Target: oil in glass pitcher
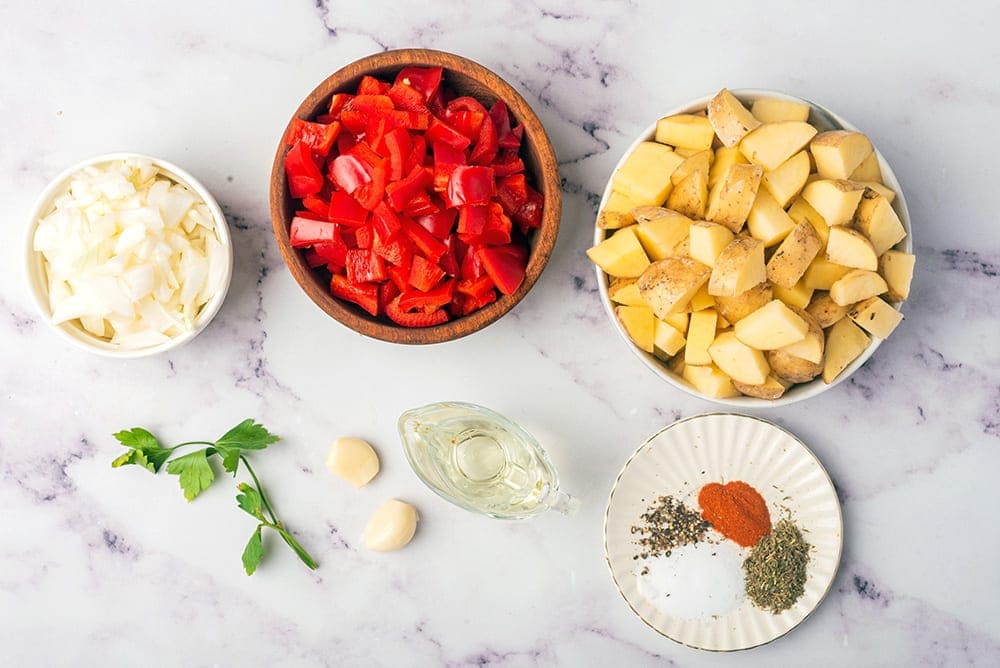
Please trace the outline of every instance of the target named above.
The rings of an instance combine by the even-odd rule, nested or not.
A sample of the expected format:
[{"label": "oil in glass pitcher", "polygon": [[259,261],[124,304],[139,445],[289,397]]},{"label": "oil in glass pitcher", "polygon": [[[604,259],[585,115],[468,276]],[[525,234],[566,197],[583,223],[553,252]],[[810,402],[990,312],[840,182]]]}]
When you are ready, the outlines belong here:
[{"label": "oil in glass pitcher", "polygon": [[580,503],[560,490],[557,473],[543,450],[533,437],[516,424],[491,410],[474,404],[455,402],[440,402],[407,411],[399,418],[399,430],[407,458],[420,479],[444,498],[468,510],[503,519],[521,519],[552,509],[568,514],[574,513]]}]

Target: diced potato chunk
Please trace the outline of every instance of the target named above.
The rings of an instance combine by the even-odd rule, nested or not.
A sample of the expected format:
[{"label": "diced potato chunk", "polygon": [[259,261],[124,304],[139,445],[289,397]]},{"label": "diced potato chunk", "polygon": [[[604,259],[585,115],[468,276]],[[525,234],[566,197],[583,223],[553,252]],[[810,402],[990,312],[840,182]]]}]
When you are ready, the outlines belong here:
[{"label": "diced potato chunk", "polygon": [[612,178],[612,189],[620,192],[638,205],[661,205],[666,199],[672,187],[669,175],[685,160],[666,146],[656,142],[642,142],[635,148]]},{"label": "diced potato chunk", "polygon": [[902,301],[908,298],[915,264],[915,256],[901,251],[890,250],[881,256],[878,269],[888,285],[888,298],[892,301]]},{"label": "diced potato chunk", "polygon": [[767,123],[755,129],[741,140],[740,145],[741,152],[754,164],[759,165],[767,170],[774,170],[787,160],[807,146],[817,132],[816,128],[806,122],[796,121],[782,121],[773,123]]},{"label": "diced potato chunk", "polygon": [[654,341],[656,320],[651,309],[645,306],[619,306],[615,309],[617,317],[636,346],[645,352],[652,353],[654,349]]},{"label": "diced potato chunk", "polygon": [[786,288],[776,284],[773,287],[774,296],[790,306],[804,309],[810,303],[814,290],[811,288],[806,287],[804,283],[800,281],[790,288]]},{"label": "diced potato chunk", "polygon": [[751,108],[751,112],[761,123],[771,123],[785,121],[807,121],[811,110],[807,104],[774,98],[762,98],[755,101]]},{"label": "diced potato chunk", "polygon": [[649,265],[649,260],[635,233],[636,225],[618,230],[610,237],[587,251],[588,257],[608,274],[615,277],[637,278]]},{"label": "diced potato chunk", "polygon": [[655,140],[661,143],[668,144],[673,146],[701,150],[710,148],[714,139],[714,131],[709,121],[706,117],[687,114],[681,114],[660,119],[656,124]]},{"label": "diced potato chunk", "polygon": [[674,186],[676,186],[691,174],[697,171],[703,172],[707,185],[713,158],[713,152],[709,149],[696,152],[685,160],[671,175],[671,180]]},{"label": "diced potato chunk", "polygon": [[706,210],[708,197],[707,178],[707,172],[694,171],[674,187],[667,199],[667,207],[680,213],[696,218],[703,218]]},{"label": "diced potato chunk", "polygon": [[662,321],[668,324],[682,334],[687,332],[689,318],[689,314],[685,312],[675,312],[666,316]]},{"label": "diced potato chunk", "polygon": [[731,378],[714,365],[694,366],[685,364],[682,373],[682,377],[704,395],[714,398],[726,398],[739,396],[740,392],[734,387]]},{"label": "diced potato chunk", "polygon": [[[773,299],[773,288],[768,282],[764,281],[755,286],[734,296],[716,296],[716,309],[720,316],[720,320],[725,320],[729,323],[735,323],[769,302]],[[721,329],[729,325],[723,325],[720,321],[719,327]]]},{"label": "diced potato chunk", "polygon": [[707,284],[703,284],[696,294],[692,298],[689,304],[692,312],[695,312],[710,308],[714,308],[715,304],[715,298],[708,294],[707,288]]},{"label": "diced potato chunk", "polygon": [[802,281],[807,288],[818,290],[829,290],[832,285],[850,271],[850,267],[845,266],[831,262],[824,257],[816,257],[808,267],[803,277]]},{"label": "diced potato chunk", "polygon": [[832,326],[827,335],[825,361],[823,372],[823,380],[828,384],[833,382],[840,374],[848,366],[863,353],[870,343],[869,337],[848,318],[843,318]]},{"label": "diced potato chunk", "polygon": [[878,274],[873,271],[854,269],[846,274],[832,285],[829,292],[832,300],[843,307],[885,293],[888,287],[884,279]]},{"label": "diced potato chunk", "polygon": [[[805,337],[801,340],[790,344],[779,349],[784,354],[816,364],[820,364],[823,359],[825,344],[825,335],[818,321],[805,310],[798,308],[791,309],[808,324],[808,330]],[[812,376],[818,375],[816,371]],[[769,356],[769,364],[772,358]],[[774,364],[771,369],[774,370]]]},{"label": "diced potato chunk", "polygon": [[720,369],[734,380],[751,385],[759,385],[765,382],[770,370],[763,352],[745,344],[737,338],[734,332],[728,331],[718,335],[715,340],[709,347],[709,353],[713,361]]},{"label": "diced potato chunk", "polygon": [[769,350],[781,348],[804,339],[809,328],[807,323],[780,300],[775,299],[742,319],[734,325],[733,332],[741,342],[759,350]]},{"label": "diced potato chunk", "polygon": [[717,259],[723,250],[734,238],[733,232],[725,226],[705,221],[701,221],[691,224],[689,231],[689,256],[709,267],[714,267]]},{"label": "diced potato chunk", "polygon": [[753,116],[734,95],[724,88],[709,102],[707,109],[708,120],[724,146],[731,147],[737,145],[744,136],[762,124]]},{"label": "diced potato chunk", "polygon": [[689,365],[706,365],[712,362],[711,357],[707,351],[716,336],[717,314],[713,308],[692,313],[687,333],[687,343],[685,351],[685,363]]},{"label": "diced potato chunk", "polygon": [[608,290],[610,299],[619,304],[629,306],[646,306],[640,295],[636,281],[628,279],[614,279],[618,282],[610,285]]},{"label": "diced potato chunk", "polygon": [[682,312],[690,300],[709,277],[712,269],[688,257],[671,257],[653,263],[643,272],[638,281],[640,293],[645,301],[651,306],[657,318],[663,319],[672,313]]},{"label": "diced potato chunk", "polygon": [[865,181],[855,180],[866,187],[866,190],[871,190],[884,197],[891,203],[895,200],[896,194],[892,189],[878,182],[872,181]]},{"label": "diced potato chunk", "polygon": [[728,147],[724,146],[717,149],[715,153],[715,158],[711,166],[710,171],[708,184],[710,188],[714,185],[728,173],[730,167],[735,164],[750,164],[742,154],[737,146]]},{"label": "diced potato chunk", "polygon": [[812,225],[825,247],[829,234],[829,227],[821,215],[804,199],[800,195],[794,199],[792,204],[787,211],[789,215],[797,224],[806,219]]},{"label": "diced potato chunk", "polygon": [[791,384],[788,382],[783,382],[777,378],[769,375],[765,382],[760,385],[750,385],[733,380],[733,386],[743,394],[747,396],[770,400],[774,400],[780,398]]},{"label": "diced potato chunk", "polygon": [[760,189],[757,194],[752,207],[747,216],[747,229],[753,237],[762,241],[767,248],[782,241],[795,226],[794,222],[766,189]]},{"label": "diced potato chunk", "polygon": [[758,240],[748,237],[738,237],[725,247],[717,259],[711,274],[708,290],[712,296],[734,296],[744,292],[766,280],[766,270],[764,260],[764,244]]},{"label": "diced potato chunk", "polygon": [[655,326],[654,352],[660,356],[665,357],[671,357],[684,347],[686,342],[684,336],[675,328],[666,322],[657,320]]},{"label": "diced potato chunk", "polygon": [[806,310],[811,316],[815,318],[821,328],[825,329],[831,326],[844,317],[849,309],[849,306],[842,306],[833,301],[828,292],[816,292]]},{"label": "diced potato chunk", "polygon": [[872,297],[854,305],[847,315],[858,325],[874,336],[883,339],[887,338],[903,319],[903,315],[879,297]]},{"label": "diced potato chunk", "polygon": [[790,289],[798,283],[818,254],[822,246],[822,242],[809,221],[803,221],[796,225],[771,257],[766,266],[768,279],[776,286]]},{"label": "diced potato chunk", "polygon": [[906,231],[891,204],[888,200],[870,189],[866,189],[855,215],[854,220],[855,227],[868,238],[876,254],[880,256],[906,237]]},{"label": "diced potato chunk", "polygon": [[867,182],[873,182],[881,185],[882,177],[877,153],[873,150],[847,178],[854,181]]},{"label": "diced potato chunk", "polygon": [[826,249],[826,257],[830,262],[849,267],[874,271],[878,268],[878,256],[870,241],[863,235],[855,230],[842,226],[831,227]]},{"label": "diced potato chunk", "polygon": [[598,216],[597,223],[598,227],[605,229],[617,229],[633,224],[635,220],[630,211],[636,207],[636,203],[624,195],[616,191],[612,190],[604,206],[601,210]]},{"label": "diced potato chunk", "polygon": [[774,198],[783,209],[801,192],[810,174],[810,165],[809,154],[805,151],[800,151],[773,170],[765,172],[762,177],[762,185]]},{"label": "diced potato chunk", "polygon": [[848,179],[863,162],[873,154],[873,147],[866,136],[858,132],[843,130],[835,130],[819,134],[811,141],[810,148],[819,176],[824,179]]},{"label": "diced potato chunk", "polygon": [[822,217],[829,226],[845,225],[851,222],[864,191],[864,186],[854,182],[843,180],[832,180],[820,179],[807,184],[803,190],[802,196]]},{"label": "diced potato chunk", "polygon": [[741,230],[757,194],[763,171],[759,166],[738,163],[731,166],[725,176],[714,185],[710,192],[705,216],[708,220],[725,225],[735,233]]},{"label": "diced potato chunk", "polygon": [[635,234],[646,253],[651,260],[656,261],[679,254],[677,248],[688,236],[691,222],[688,218],[674,211],[660,208],[645,207],[633,210],[640,222],[635,229]]}]

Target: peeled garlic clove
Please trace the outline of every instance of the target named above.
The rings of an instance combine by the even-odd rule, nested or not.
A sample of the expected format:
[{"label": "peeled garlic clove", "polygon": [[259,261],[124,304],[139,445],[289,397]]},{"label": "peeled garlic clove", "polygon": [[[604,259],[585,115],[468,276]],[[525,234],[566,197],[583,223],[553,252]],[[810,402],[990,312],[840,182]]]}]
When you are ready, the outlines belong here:
[{"label": "peeled garlic clove", "polygon": [[392,551],[402,548],[410,542],[415,532],[418,517],[415,509],[412,505],[392,498],[379,506],[370,519],[364,531],[363,539],[366,547],[371,550],[378,551]]},{"label": "peeled garlic clove", "polygon": [[333,444],[326,458],[326,466],[330,471],[358,488],[363,486],[372,480],[379,470],[379,458],[369,443],[359,438],[351,437],[343,437],[336,440]]}]

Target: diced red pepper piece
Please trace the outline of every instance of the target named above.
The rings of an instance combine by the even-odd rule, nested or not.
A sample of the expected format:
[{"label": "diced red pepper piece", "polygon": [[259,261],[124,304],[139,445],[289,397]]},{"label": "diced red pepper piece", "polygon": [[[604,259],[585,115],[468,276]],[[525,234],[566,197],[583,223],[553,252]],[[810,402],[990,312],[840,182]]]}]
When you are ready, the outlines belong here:
[{"label": "diced red pepper piece", "polygon": [[374,282],[385,280],[388,276],[383,259],[369,249],[359,249],[347,250],[346,259],[347,279],[354,284]]},{"label": "diced red pepper piece", "polygon": [[484,120],[477,140],[474,147],[469,156],[469,163],[479,165],[489,165],[496,158],[499,148],[496,129],[491,117],[487,116]]},{"label": "diced red pepper piece", "polygon": [[322,220],[327,220],[329,209],[329,202],[323,199],[318,195],[307,195],[302,200],[302,204],[306,209],[315,214]]},{"label": "diced red pepper piece", "polygon": [[353,197],[342,191],[335,191],[331,196],[328,216],[330,221],[350,226],[358,226],[363,224],[367,219],[368,213]]},{"label": "diced red pepper piece", "polygon": [[426,68],[412,67],[406,67],[399,72],[395,80],[395,84],[404,84],[413,88],[420,92],[426,102],[436,95],[440,89],[443,76],[443,69],[439,67]]},{"label": "diced red pepper piece", "polygon": [[463,151],[471,144],[471,139],[436,117],[432,117],[428,128],[425,133],[427,140],[433,144],[433,142],[443,142],[458,150]]},{"label": "diced red pepper piece", "polygon": [[431,200],[430,195],[426,192],[421,192],[410,201],[404,210],[404,213],[412,218],[430,215],[438,212],[442,209]]},{"label": "diced red pepper piece", "polygon": [[321,215],[312,211],[307,209],[303,209],[295,212],[293,217],[299,217],[308,219],[312,220],[316,220],[327,221],[328,219],[327,215]]},{"label": "diced red pepper piece", "polygon": [[510,132],[505,136],[501,137],[498,136],[498,145],[503,149],[509,149],[516,150],[520,148],[524,129],[523,125],[519,125],[512,128]]},{"label": "diced red pepper piece", "polygon": [[455,280],[449,280],[428,291],[414,290],[407,290],[403,292],[398,305],[403,311],[412,312],[421,310],[427,312],[433,311],[449,303],[453,298],[455,287]]},{"label": "diced red pepper piece", "polygon": [[422,226],[432,234],[440,239],[445,240],[450,234],[458,213],[455,209],[444,209],[436,212],[423,215],[413,216],[413,220]]},{"label": "diced red pepper piece", "polygon": [[341,129],[341,124],[337,121],[327,124],[306,121],[301,119],[293,119],[286,141],[287,145],[293,145],[297,142],[301,141],[308,145],[313,152],[323,157],[328,155]]},{"label": "diced red pepper piece", "polygon": [[328,109],[328,115],[334,118],[338,117],[340,113],[345,106],[354,96],[350,94],[341,93],[337,93],[332,96]]},{"label": "diced red pepper piece", "polygon": [[485,274],[478,252],[483,246],[475,245],[470,247],[463,259],[460,269],[460,278],[468,280],[474,280],[479,278]]},{"label": "diced red pepper piece", "polygon": [[402,218],[403,230],[406,235],[413,243],[417,250],[433,262],[437,262],[446,251],[447,247],[438,239],[424,228],[410,219]]},{"label": "diced red pepper piece", "polygon": [[388,267],[387,271],[390,277],[391,281],[399,291],[403,291],[409,289],[409,266],[400,265],[398,266],[393,265]]},{"label": "diced red pepper piece", "polygon": [[372,248],[378,255],[391,264],[395,266],[408,266],[413,252],[406,238],[402,236],[397,237],[388,241],[383,240],[377,233],[374,236]]},{"label": "diced red pepper piece", "polygon": [[511,214],[511,218],[517,223],[522,231],[526,233],[528,230],[541,227],[542,223],[544,203],[544,198],[540,193],[528,186],[527,187],[527,201],[523,203],[519,209]]},{"label": "diced red pepper piece", "polygon": [[381,156],[386,156],[383,142],[385,133],[392,129],[388,119],[384,116],[374,118],[369,118],[367,122],[364,137],[364,143],[371,147],[374,152]]},{"label": "diced red pepper piece", "polygon": [[482,297],[478,298],[466,296],[463,308],[460,312],[460,315],[467,315],[478,310],[487,305],[496,301],[497,297],[496,290],[485,293]]},{"label": "diced red pepper piece", "polygon": [[482,242],[488,245],[504,245],[511,243],[511,232],[512,226],[510,218],[504,213],[501,206],[494,202],[489,203],[489,214],[486,225],[481,236]]},{"label": "diced red pepper piece", "polygon": [[388,182],[388,172],[389,168],[387,159],[381,159],[373,166],[371,174],[371,181],[361,186],[354,192],[354,196],[365,209],[371,211],[382,201]]},{"label": "diced red pepper piece", "polygon": [[381,284],[379,290],[379,306],[380,312],[386,312],[388,306],[395,298],[401,294],[401,290],[390,280]]},{"label": "diced red pepper piece", "polygon": [[426,188],[429,183],[429,179],[426,170],[421,166],[413,168],[409,174],[401,180],[386,185],[386,195],[392,208],[398,211],[403,210],[409,202]]},{"label": "diced red pepper piece", "polygon": [[455,168],[466,164],[466,156],[464,151],[455,148],[446,142],[432,142],[432,148],[434,160],[434,170],[433,187],[436,192],[446,192],[450,177]]},{"label": "diced red pepper piece", "polygon": [[456,235],[449,235],[444,241],[446,248],[445,252],[438,261],[440,268],[449,276],[458,276],[460,270],[460,266],[457,257],[457,246],[459,241]]},{"label": "diced red pepper piece", "polygon": [[524,174],[517,174],[505,177],[498,178],[496,182],[496,199],[503,208],[504,211],[510,215],[519,210],[527,201],[527,183]]},{"label": "diced red pepper piece", "polygon": [[518,126],[512,129],[511,126],[511,118],[508,109],[503,101],[497,101],[491,108],[489,113],[494,123],[497,135],[498,144],[500,148],[517,149],[520,147],[521,140],[523,133],[523,126]]},{"label": "diced red pepper piece", "polygon": [[[332,162],[329,176],[332,182],[339,188],[347,193],[352,194],[359,188],[372,180],[372,166],[364,162],[352,153],[337,156]],[[358,144],[355,149],[360,146],[365,144]]]},{"label": "diced red pepper piece", "polygon": [[446,108],[446,115],[450,116],[458,112],[464,111],[488,114],[486,108],[476,98],[468,96],[460,96],[448,101]]},{"label": "diced red pepper piece", "polygon": [[527,262],[527,251],[523,247],[512,245],[507,246],[485,247],[478,250],[477,254],[486,272],[496,285],[497,289],[504,294],[510,295],[519,288],[524,279]]},{"label": "diced red pepper piece", "polygon": [[323,266],[327,264],[317,253],[314,248],[307,248],[304,253],[305,260],[310,268],[315,268]]},{"label": "diced red pepper piece", "polygon": [[499,178],[518,174],[525,172],[525,164],[516,151],[508,150],[504,150],[499,153],[490,165],[494,170],[495,177]]},{"label": "diced red pepper piece", "polygon": [[420,290],[425,292],[430,290],[439,284],[444,277],[445,273],[438,265],[433,262],[429,261],[420,255],[414,255],[409,278],[410,285]]},{"label": "diced red pepper piece", "polygon": [[373,211],[373,226],[375,231],[383,240],[387,241],[396,236],[402,230],[402,224],[398,214],[382,200]]},{"label": "diced red pepper piece", "polygon": [[364,224],[354,229],[354,234],[355,244],[358,249],[372,249],[374,241],[374,233],[371,224]]},{"label": "diced red pepper piece", "polygon": [[408,313],[399,306],[400,296],[398,296],[387,305],[385,311],[387,316],[397,324],[408,327],[426,327],[441,324],[448,320],[448,314],[442,308],[431,312],[426,312]]},{"label": "diced red pepper piece", "polygon": [[290,223],[290,243],[293,248],[302,248],[326,241],[332,241],[335,237],[337,226],[330,222],[314,220],[295,216]]},{"label": "diced red pepper piece", "polygon": [[389,89],[388,94],[398,109],[423,113],[429,113],[424,95],[414,87],[401,82],[397,82]]},{"label": "diced red pepper piece", "polygon": [[358,95],[383,95],[388,93],[390,86],[372,76],[364,75],[358,86]]},{"label": "diced red pepper piece", "polygon": [[338,233],[332,241],[318,243],[311,248],[315,254],[328,266],[332,265],[342,267],[346,265],[346,255],[348,248]]},{"label": "diced red pepper piece", "polygon": [[285,155],[284,162],[290,194],[295,198],[300,198],[319,192],[323,185],[323,176],[312,155],[311,150],[306,143],[299,141]]},{"label": "diced red pepper piece", "polygon": [[484,120],[487,116],[486,112],[466,111],[463,110],[451,113],[448,119],[449,124],[456,130],[469,139],[470,143],[478,139]]},{"label": "diced red pepper piece", "polygon": [[345,275],[335,274],[331,278],[330,291],[335,297],[355,303],[373,316],[378,316],[378,295],[379,289],[377,285],[369,283],[365,284],[353,284]]},{"label": "diced red pepper piece", "polygon": [[413,144],[410,133],[404,128],[396,128],[385,134],[383,140],[386,154],[389,160],[389,180],[393,182],[402,179],[407,172],[405,164],[413,149]]},{"label": "diced red pepper piece", "polygon": [[487,275],[483,275],[477,279],[463,279],[459,281],[456,286],[456,290],[461,293],[478,299],[482,299],[489,293],[493,291],[495,286],[491,278]]},{"label": "diced red pepper piece", "polygon": [[463,205],[459,211],[459,216],[457,232],[465,243],[477,243],[486,227],[489,216],[489,205]]},{"label": "diced red pepper piece", "polygon": [[348,154],[354,147],[357,143],[357,141],[353,135],[349,132],[341,132],[338,137],[336,143],[336,152],[341,155]]},{"label": "diced red pepper piece", "polygon": [[408,174],[416,167],[424,165],[427,155],[427,145],[426,138],[421,134],[412,136],[413,149],[405,164],[404,172]]},{"label": "diced red pepper piece", "polygon": [[451,206],[457,206],[465,204],[485,204],[489,202],[494,192],[494,180],[492,168],[477,166],[459,166],[454,169],[449,180],[447,192],[447,200]]}]

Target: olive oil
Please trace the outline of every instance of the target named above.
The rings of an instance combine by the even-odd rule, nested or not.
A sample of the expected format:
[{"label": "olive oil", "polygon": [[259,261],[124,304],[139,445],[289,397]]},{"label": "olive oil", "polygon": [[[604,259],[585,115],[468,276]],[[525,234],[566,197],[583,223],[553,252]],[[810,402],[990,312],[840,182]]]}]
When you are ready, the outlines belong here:
[{"label": "olive oil", "polygon": [[544,451],[530,434],[499,414],[477,405],[457,402],[442,402],[407,411],[399,418],[399,430],[406,454],[417,475],[437,493],[461,507],[497,518],[516,519],[528,517],[552,508],[568,514],[575,511],[578,502],[559,490],[558,476]]}]

